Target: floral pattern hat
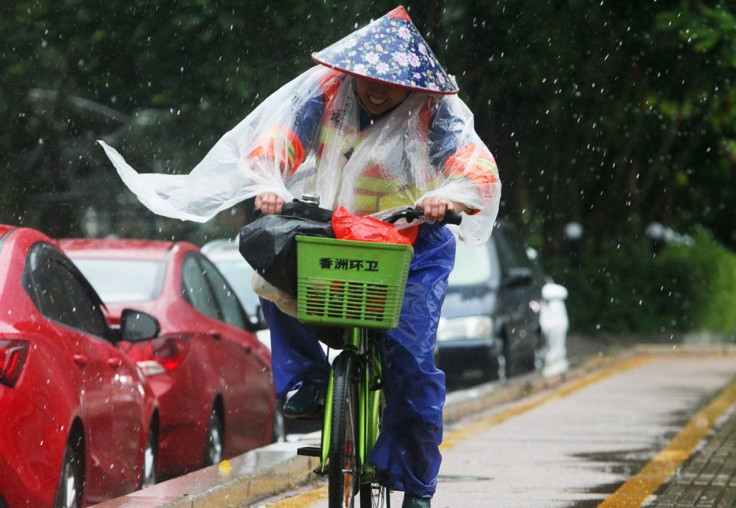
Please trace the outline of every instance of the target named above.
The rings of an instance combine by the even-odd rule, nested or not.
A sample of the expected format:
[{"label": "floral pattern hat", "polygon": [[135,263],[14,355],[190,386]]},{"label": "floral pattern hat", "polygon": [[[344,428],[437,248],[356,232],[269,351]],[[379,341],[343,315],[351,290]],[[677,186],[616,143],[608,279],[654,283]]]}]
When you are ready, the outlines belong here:
[{"label": "floral pattern hat", "polygon": [[407,88],[435,94],[456,94],[458,89],[455,79],[446,73],[402,6],[398,6],[385,15],[319,52],[313,53],[312,58],[320,64],[351,74]]}]

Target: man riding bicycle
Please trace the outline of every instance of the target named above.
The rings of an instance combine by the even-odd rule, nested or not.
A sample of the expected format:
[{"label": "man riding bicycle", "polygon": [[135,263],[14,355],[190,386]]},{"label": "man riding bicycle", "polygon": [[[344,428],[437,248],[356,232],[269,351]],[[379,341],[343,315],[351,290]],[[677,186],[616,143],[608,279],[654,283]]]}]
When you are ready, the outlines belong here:
[{"label": "man riding bicycle", "polygon": [[[390,488],[406,492],[403,507],[429,507],[440,465],[439,445],[442,439],[442,409],[445,398],[445,375],[436,368],[433,355],[440,312],[454,260],[455,238],[448,228],[437,224],[448,210],[468,214],[455,232],[462,241],[479,246],[489,238],[498,209],[501,187],[494,159],[473,128],[473,116],[457,95],[455,80],[445,72],[403,8],[399,7],[312,56],[318,64],[276,92],[222,139],[186,178],[160,178],[164,175],[138,175],[112,148],[102,144],[125,182],[151,210],[167,216],[202,221],[240,201],[255,196],[255,205],[265,214],[280,214],[284,203],[307,194],[320,196],[320,206],[332,210],[341,205],[354,214],[384,217],[402,206],[422,207],[427,222],[403,231],[411,239],[414,249],[398,328],[382,332],[383,389],[386,402],[380,436],[368,460],[378,474],[384,474]],[[275,387],[278,397],[297,390],[283,407],[287,417],[317,416],[323,403],[327,378],[327,359],[318,341],[317,330],[280,310],[275,304],[263,299],[263,311],[270,328]]]}]

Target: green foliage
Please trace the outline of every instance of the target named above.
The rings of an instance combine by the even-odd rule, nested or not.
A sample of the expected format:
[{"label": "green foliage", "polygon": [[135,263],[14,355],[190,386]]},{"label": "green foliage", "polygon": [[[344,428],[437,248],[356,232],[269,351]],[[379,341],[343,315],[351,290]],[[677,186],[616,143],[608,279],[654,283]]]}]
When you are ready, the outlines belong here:
[{"label": "green foliage", "polygon": [[736,237],[732,221],[725,205],[734,200],[734,164],[733,147],[736,139],[736,17],[732,3],[722,1],[694,2],[680,1],[675,9],[661,11],[656,18],[657,30],[672,43],[682,48],[672,62],[671,85],[651,91],[647,102],[673,125],[679,125],[676,134],[678,159],[672,159],[673,168],[691,176],[687,185],[680,187],[673,201],[696,200],[699,204],[697,217],[684,210],[676,215],[682,225],[690,225],[697,220],[709,228],[722,241],[733,248]]},{"label": "green foliage", "polygon": [[[578,273],[561,266],[554,274],[570,281],[571,309],[588,309],[572,318],[582,328],[668,330],[691,327],[728,329],[725,311],[708,317],[700,298],[703,290],[689,273],[720,280],[691,250],[652,257],[641,228],[654,220],[683,231],[702,223],[725,247],[736,248],[732,206],[736,199],[736,12],[727,0],[661,0],[649,3],[516,0],[408,0],[404,4],[439,58],[460,83],[460,96],[475,113],[475,127],[497,158],[504,187],[501,212],[526,228],[546,260],[564,252],[563,227],[570,220],[581,222],[586,232],[586,261],[598,260]],[[234,235],[240,225],[237,207],[203,226],[154,217],[123,187],[95,140],[110,140],[139,171],[186,172],[233,126],[274,90],[312,65],[310,54],[397,6],[394,0],[355,0],[349,3],[288,0],[276,2],[189,0],[108,0],[103,6],[92,0],[10,0],[0,6],[0,221],[37,227],[55,236],[82,235],[84,221],[97,214],[100,233],[201,240]],[[718,256],[727,268],[730,257]]]},{"label": "green foliage", "polygon": [[714,240],[711,233],[699,226],[694,233],[695,244],[691,247],[673,247],[666,250],[663,259],[682,269],[686,267],[689,271],[689,277],[683,277],[685,282],[679,290],[683,293],[688,290],[690,303],[693,330],[725,334],[736,334],[736,313],[732,310],[736,309],[736,256],[730,251]]},{"label": "green foliage", "polygon": [[651,243],[646,238],[633,238],[624,243],[606,243],[598,253],[586,252],[581,268],[572,268],[566,260],[558,257],[547,264],[557,281],[567,286],[570,293],[568,304],[572,329],[580,333],[594,333],[601,330],[618,333],[666,334],[695,331],[726,335],[736,334],[736,262],[736,256],[717,242],[707,230],[697,226],[692,237],[692,244],[680,243],[668,245],[658,253],[653,252]]}]

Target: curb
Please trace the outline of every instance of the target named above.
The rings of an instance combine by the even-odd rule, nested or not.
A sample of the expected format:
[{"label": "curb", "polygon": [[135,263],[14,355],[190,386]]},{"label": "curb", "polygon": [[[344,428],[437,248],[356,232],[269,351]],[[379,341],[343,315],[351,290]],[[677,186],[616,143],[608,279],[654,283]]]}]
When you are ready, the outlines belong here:
[{"label": "curb", "polygon": [[314,480],[315,476],[310,472],[320,464],[317,458],[296,456],[296,448],[305,444],[304,443],[277,443],[251,451],[223,462],[218,466],[211,466],[161,483],[116,499],[109,500],[95,506],[101,508],[165,507],[170,508],[209,508],[242,507]]}]

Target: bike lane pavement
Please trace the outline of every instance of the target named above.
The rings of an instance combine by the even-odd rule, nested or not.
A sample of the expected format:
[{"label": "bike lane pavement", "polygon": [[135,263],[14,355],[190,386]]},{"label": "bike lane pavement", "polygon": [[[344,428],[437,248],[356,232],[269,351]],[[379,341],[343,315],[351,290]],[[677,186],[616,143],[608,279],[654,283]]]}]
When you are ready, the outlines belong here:
[{"label": "bike lane pavement", "polygon": [[[532,507],[640,506],[657,501],[655,493],[679,468],[726,411],[703,413],[713,397],[732,384],[736,370],[736,356],[671,355],[663,356],[645,355],[636,358],[556,391],[522,402],[528,409],[498,423],[491,417],[482,433],[464,439],[445,454],[441,475],[452,481],[442,482],[433,503],[435,507],[468,506]],[[692,419],[696,431],[689,434],[691,446],[669,446],[681,433]],[[651,464],[661,475],[635,476]],[[729,407],[733,406],[734,398],[731,392]],[[519,405],[508,409],[519,411]]]},{"label": "bike lane pavement", "polygon": [[[693,352],[674,354],[660,351],[641,353],[627,360],[551,390],[529,396],[520,401],[502,405],[483,417],[473,421],[462,420],[447,427],[437,493],[432,502],[433,507],[527,507],[662,506],[717,506],[704,503],[703,495],[694,496],[695,491],[702,492],[707,473],[700,473],[700,485],[692,479],[688,459],[712,430],[715,434],[723,427],[736,434],[736,418],[732,415],[736,394],[736,355],[730,354]],[[275,508],[326,506],[324,487],[289,499],[257,505]],[[400,506],[402,494],[393,493],[391,506]],[[642,477],[636,475],[647,468],[656,470]],[[706,493],[715,501],[718,497],[711,487]],[[736,474],[736,460],[729,465]],[[691,479],[687,486],[679,478]],[[731,427],[724,423],[733,419]]]},{"label": "bike lane pavement", "polygon": [[[698,458],[698,446],[729,427],[736,436],[736,418],[734,414],[736,354],[727,348],[638,348],[612,359],[598,359],[581,372],[569,373],[556,380],[536,380],[530,377],[512,382],[503,389],[484,387],[448,395],[443,461],[433,507],[550,507],[627,506],[703,506],[703,496],[692,494],[718,479],[725,490],[733,489],[722,468],[716,473],[712,460],[708,470]],[[256,466],[247,488],[235,473],[227,486],[230,468],[211,468],[178,478],[131,496],[98,505],[107,508],[127,506],[251,506],[276,508],[326,506],[324,479],[288,493],[265,497],[269,487],[272,493],[316,477],[307,473],[316,464],[293,461]],[[173,481],[192,492],[165,500],[162,487]],[[392,506],[401,506],[402,493],[393,493]],[[707,495],[714,500],[724,496],[709,488]],[[727,466],[736,474],[736,460],[731,459]],[[688,473],[694,462],[701,471],[697,474]],[[238,461],[232,461],[237,471],[245,467]],[[209,481],[213,484],[205,489],[194,489]],[[502,394],[515,387],[516,395]],[[655,473],[637,477],[650,468]],[[258,491],[258,484],[272,484]],[[251,452],[250,462],[259,461]]]}]

